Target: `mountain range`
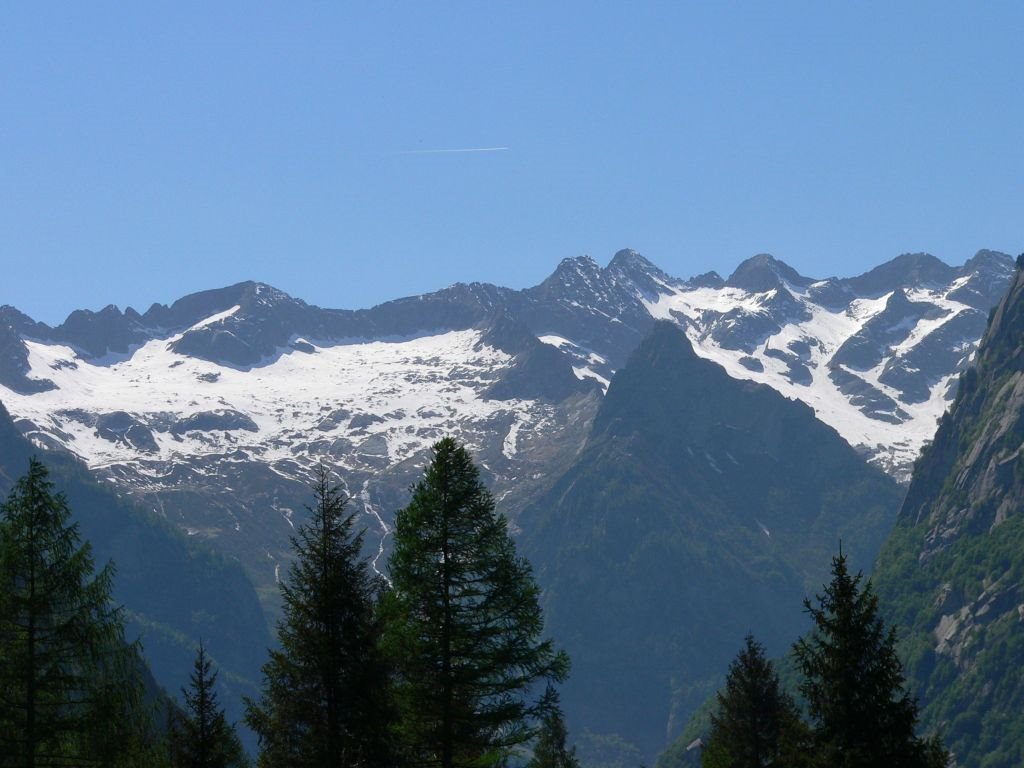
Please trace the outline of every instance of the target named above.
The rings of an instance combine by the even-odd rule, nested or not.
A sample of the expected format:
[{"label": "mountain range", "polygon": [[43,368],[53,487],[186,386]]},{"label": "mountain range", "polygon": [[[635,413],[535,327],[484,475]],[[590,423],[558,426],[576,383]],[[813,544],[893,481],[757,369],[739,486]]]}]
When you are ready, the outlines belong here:
[{"label": "mountain range", "polygon": [[375,537],[380,540],[429,444],[442,434],[454,434],[471,445],[512,516],[536,497],[579,452],[609,381],[659,318],[683,327],[697,354],[720,363],[732,377],[765,383],[790,398],[801,400],[873,463],[904,481],[921,446],[930,439],[985,326],[987,315],[1010,282],[1013,261],[1006,255],[983,250],[957,268],[926,254],[906,254],[855,278],[811,280],[766,254],[747,259],[725,280],[713,272],[685,280],[670,277],[634,251],[620,251],[604,269],[587,257],[567,259],[538,287],[518,291],[482,284],[458,284],[437,292],[354,311],[316,308],[261,283],[245,283],[188,296],[140,313],[132,309],[76,310],[57,328],[38,323],[9,305],[0,309],[0,397],[25,435],[41,446],[69,450],[119,489],[132,493],[190,534],[216,540],[221,549],[239,557],[270,604],[295,515],[302,515],[311,465],[323,460],[337,466],[369,515]]},{"label": "mountain range", "polygon": [[[355,311],[316,308],[264,284],[249,282],[191,295],[147,310],[75,311],[56,328],[35,321],[11,306],[0,307],[0,398],[22,435],[53,456],[74,455],[104,486],[177,527],[188,541],[213,547],[243,567],[270,621],[278,614],[278,582],[291,557],[288,538],[304,517],[312,474],[320,461],[337,468],[369,528],[370,557],[382,572],[391,523],[434,440],[451,433],[468,444],[538,571],[553,632],[578,659],[566,698],[572,725],[602,743],[619,739],[647,761],[672,738],[719,676],[745,622],[762,622],[771,648],[792,640],[800,630],[799,597],[820,583],[833,545],[841,535],[860,564],[869,566],[897,515],[900,489],[968,370],[991,309],[1015,279],[1011,257],[983,250],[957,268],[926,254],[906,254],[854,278],[811,279],[766,254],[747,259],[726,280],[713,272],[683,280],[669,276],[634,251],[619,251],[605,268],[586,257],[567,259],[541,285],[519,291],[474,282]],[[627,679],[640,682],[645,706],[630,708],[617,699]],[[631,660],[600,680],[612,658]],[[616,587],[621,582],[645,594],[644,602]],[[627,618],[606,638],[616,615]]]}]

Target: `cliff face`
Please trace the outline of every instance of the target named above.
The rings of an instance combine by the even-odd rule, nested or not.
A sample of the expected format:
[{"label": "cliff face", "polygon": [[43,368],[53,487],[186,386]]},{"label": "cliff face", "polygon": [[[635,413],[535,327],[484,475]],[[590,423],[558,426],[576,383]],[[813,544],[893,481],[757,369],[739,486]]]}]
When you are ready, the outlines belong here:
[{"label": "cliff face", "polygon": [[941,423],[931,447],[917,464],[901,517],[917,523],[927,520],[934,530],[928,553],[937,552],[967,526],[973,529],[990,528],[1004,522],[1020,505],[1024,492],[1022,446],[1024,439],[1024,272],[1019,270],[1008,294],[994,310],[973,368],[963,374],[956,402]]},{"label": "cliff face", "polygon": [[921,698],[924,726],[937,730],[957,755],[958,766],[1019,766],[1024,758],[1024,679],[1019,672],[1024,656],[1024,354],[1024,270],[1018,269],[1009,291],[992,314],[973,367],[962,375],[957,399],[942,420],[934,440],[919,459],[895,531],[879,557],[874,578],[880,596],[903,631],[911,681]]}]

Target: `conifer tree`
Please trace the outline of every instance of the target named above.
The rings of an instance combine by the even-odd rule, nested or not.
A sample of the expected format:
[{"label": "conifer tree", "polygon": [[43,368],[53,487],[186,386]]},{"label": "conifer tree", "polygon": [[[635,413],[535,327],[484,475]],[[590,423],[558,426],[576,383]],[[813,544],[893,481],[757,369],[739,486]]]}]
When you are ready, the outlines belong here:
[{"label": "conifer tree", "polygon": [[886,628],[878,610],[878,600],[869,581],[862,586],[862,573],[851,577],[842,550],[832,561],[832,579],[814,605],[807,599],[804,604],[814,623],[811,632],[795,644],[794,653],[804,679],[801,685],[813,722],[813,747],[820,764],[836,768],[875,768],[880,765],[895,768],[920,768],[945,765],[945,754],[937,740],[924,741],[915,734],[918,709],[916,701],[904,688],[905,678],[896,650],[896,628]]},{"label": "conifer tree", "polygon": [[433,457],[421,481],[414,486],[410,504],[398,513],[389,567],[392,586],[386,643],[397,672],[397,690],[407,760],[414,765],[450,767],[499,765],[515,747],[529,740],[536,733],[536,721],[548,711],[551,703],[545,696],[532,701],[530,693],[539,682],[564,680],[569,660],[547,640],[542,640],[543,621],[531,568],[516,552],[504,517],[496,514],[493,498],[483,484],[467,450],[450,437],[433,445]]},{"label": "conifer tree", "polygon": [[560,706],[557,691],[550,684],[545,695],[549,703],[549,709],[542,717],[538,734],[534,744],[532,756],[525,768],[580,768],[580,763],[576,755],[576,748],[567,746],[568,732]]},{"label": "conifer tree", "polygon": [[261,748],[259,766],[266,768],[313,768],[390,765],[386,730],[391,726],[386,696],[388,675],[377,651],[378,619],[375,611],[380,585],[362,555],[363,534],[354,532],[355,513],[346,513],[346,497],[330,480],[328,470],[321,465],[314,488],[315,506],[309,509],[312,517],[291,540],[297,558],[282,586],[283,616],[277,627],[280,648],[270,652],[270,660],[263,666],[263,691],[259,702],[247,701],[246,721],[259,737]]},{"label": "conifer tree", "polygon": [[6,502],[0,505],[0,742],[0,766],[26,768],[49,766],[133,765],[140,735],[148,723],[140,705],[142,689],[137,645],[125,643],[122,611],[111,602],[112,563],[95,572],[89,543],[82,544],[64,495],[54,492],[45,465],[32,458],[26,475],[19,479]]},{"label": "conifer tree", "polygon": [[753,636],[747,635],[744,647],[730,666],[724,689],[717,694],[716,708],[711,717],[711,731],[701,756],[703,768],[767,768],[771,766],[787,766],[791,768],[807,764],[803,755],[807,746],[807,730],[791,697],[782,690],[778,676],[765,655],[764,648]]},{"label": "conifer tree", "polygon": [[243,749],[233,726],[227,722],[223,708],[219,705],[215,688],[217,677],[204,646],[200,641],[188,689],[182,689],[185,707],[184,713],[171,714],[168,738],[173,768],[234,768],[248,765]]}]

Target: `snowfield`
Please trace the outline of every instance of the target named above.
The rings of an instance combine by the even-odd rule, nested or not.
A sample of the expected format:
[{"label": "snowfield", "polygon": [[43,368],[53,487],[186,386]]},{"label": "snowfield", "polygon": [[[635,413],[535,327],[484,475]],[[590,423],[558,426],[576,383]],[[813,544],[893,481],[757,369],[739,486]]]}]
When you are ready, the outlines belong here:
[{"label": "snowfield", "polygon": [[[518,430],[543,416],[543,407],[529,402],[487,400],[481,395],[509,363],[509,355],[481,344],[477,331],[456,331],[396,342],[377,341],[322,346],[312,341],[312,353],[288,349],[263,365],[241,370],[177,354],[170,349],[180,335],[148,342],[120,360],[95,363],[77,357],[71,347],[27,341],[32,378],[49,378],[58,388],[27,396],[0,388],[2,399],[15,418],[32,420],[38,432],[57,440],[94,468],[145,458],[167,460],[240,451],[268,463],[296,458],[295,443],[343,437],[394,462],[402,461],[462,425],[510,411],[515,416],[505,449],[514,455]],[[151,433],[154,445],[147,449],[129,433],[102,436],[95,423],[95,415],[125,413]],[[234,412],[252,419],[249,428],[181,430],[191,416]],[[231,314],[232,310],[203,320],[197,327],[215,324]]]}]

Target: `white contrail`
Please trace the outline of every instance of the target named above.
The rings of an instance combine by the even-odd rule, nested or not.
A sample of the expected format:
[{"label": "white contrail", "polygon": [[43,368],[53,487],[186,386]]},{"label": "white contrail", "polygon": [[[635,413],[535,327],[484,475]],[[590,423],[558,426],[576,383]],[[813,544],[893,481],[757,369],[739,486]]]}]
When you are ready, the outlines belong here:
[{"label": "white contrail", "polygon": [[463,153],[472,153],[493,152],[508,151],[510,148],[506,146],[498,147],[462,148],[431,149],[413,150],[398,152],[398,154],[440,154]]}]

